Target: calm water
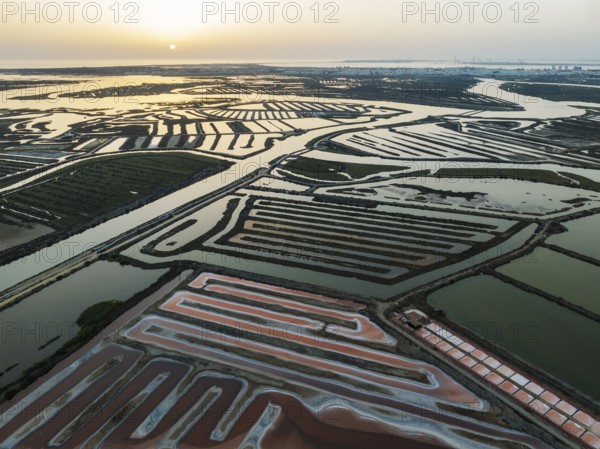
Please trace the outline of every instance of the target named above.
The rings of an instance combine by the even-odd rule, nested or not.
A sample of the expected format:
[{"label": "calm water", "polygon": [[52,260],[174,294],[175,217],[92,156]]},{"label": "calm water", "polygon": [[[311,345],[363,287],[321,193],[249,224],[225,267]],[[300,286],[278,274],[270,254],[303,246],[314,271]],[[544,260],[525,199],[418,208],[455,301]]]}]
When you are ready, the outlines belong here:
[{"label": "calm water", "polygon": [[[1,387],[19,378],[24,370],[56,352],[64,343],[75,336],[79,330],[76,322],[81,313],[92,305],[105,301],[116,300],[124,301],[153,284],[166,270],[148,270],[102,261],[94,264],[34,294],[12,307],[0,312],[0,373],[4,373],[0,378]],[[6,369],[16,364],[19,365],[5,374]],[[49,344],[43,349],[38,349],[45,344]]]},{"label": "calm water", "polygon": [[463,281],[434,293],[429,298],[429,302],[432,306],[445,311],[449,318],[464,325],[477,334],[486,337],[502,347],[589,395],[596,400],[600,399],[600,386],[597,370],[591,368],[590,363],[596,359],[598,350],[597,343],[600,339],[600,324],[536,295],[525,292],[511,285],[489,276],[478,276]]},{"label": "calm water", "polygon": [[538,248],[532,253],[497,270],[501,273],[543,291],[566,300],[591,311],[600,314],[600,298],[598,294],[600,290],[600,267],[575,259],[545,248]]},{"label": "calm water", "polygon": [[569,232],[551,237],[546,242],[550,244],[559,246],[586,256],[594,258],[600,261],[600,240],[598,237],[598,231],[600,228],[600,215],[597,215],[572,221],[565,224]]},{"label": "calm water", "polygon": [[[260,169],[268,166],[269,162],[283,155],[303,150],[307,142],[329,133],[331,129],[312,131],[300,136],[293,136],[282,142],[277,142],[272,149],[239,162],[226,171],[194,184],[122,216],[115,218],[46,249],[40,251],[22,260],[0,267],[0,291],[5,290],[27,279],[35,276],[63,262],[151,220],[176,208],[208,194]],[[450,114],[455,109],[419,106],[410,106],[414,112],[397,117],[379,120],[377,125],[388,125],[421,119],[430,115]],[[380,107],[399,107],[399,103],[381,102],[369,102]],[[340,131],[353,129],[358,125],[347,125],[335,129]],[[299,101],[314,101],[309,98],[300,98]],[[275,100],[283,100],[283,97],[275,97]],[[358,101],[348,101],[348,103],[362,103]]]},{"label": "calm water", "polygon": [[0,224],[0,252],[11,248],[11,247],[26,243],[44,235],[51,233],[54,230],[41,224],[31,224],[29,228],[1,223]]}]

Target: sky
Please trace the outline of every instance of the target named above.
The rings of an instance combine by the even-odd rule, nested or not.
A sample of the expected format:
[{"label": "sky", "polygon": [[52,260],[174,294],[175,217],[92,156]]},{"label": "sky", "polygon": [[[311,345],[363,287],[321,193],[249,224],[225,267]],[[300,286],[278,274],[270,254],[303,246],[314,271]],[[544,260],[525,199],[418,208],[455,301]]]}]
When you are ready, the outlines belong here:
[{"label": "sky", "polygon": [[536,2],[508,0],[470,2],[460,1],[339,0],[335,2],[308,0],[248,1],[140,0],[134,2],[109,0],[67,0],[45,1],[1,1],[0,58],[4,65],[27,65],[27,61],[69,62],[86,61],[155,61],[238,62],[314,61],[362,59],[469,60],[474,59],[567,61],[600,59],[600,0],[540,0]]}]

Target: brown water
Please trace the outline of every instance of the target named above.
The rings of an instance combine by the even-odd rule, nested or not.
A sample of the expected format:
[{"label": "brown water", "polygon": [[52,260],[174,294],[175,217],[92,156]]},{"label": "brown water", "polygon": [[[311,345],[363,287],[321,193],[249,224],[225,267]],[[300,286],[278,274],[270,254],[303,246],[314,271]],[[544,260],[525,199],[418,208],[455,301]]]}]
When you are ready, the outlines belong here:
[{"label": "brown water", "polygon": [[[236,449],[241,447],[268,409],[274,406],[281,408],[278,418],[263,426],[264,448],[319,448],[360,449],[367,447],[398,449],[429,449],[454,447],[415,428],[409,433],[348,408],[327,408],[327,413],[316,413],[300,399],[288,393],[270,390],[258,393],[246,404],[238,402],[246,384],[240,379],[217,375],[201,374],[190,379],[191,367],[184,363],[158,358],[139,364],[142,353],[122,346],[110,345],[95,354],[87,356],[74,370],[57,379],[56,385],[47,387],[33,400],[14,409],[7,422],[0,430],[0,446],[14,448],[49,448],[51,440],[65,448],[79,448],[85,442],[95,442],[97,448],[139,448],[160,447]],[[420,415],[423,420],[435,420],[498,438],[518,441],[529,447],[547,449],[546,445],[533,438],[435,413],[406,403],[401,412]],[[150,426],[145,426],[141,435],[132,436],[176,389],[179,389],[173,400],[155,416]],[[224,429],[222,420],[231,409],[232,426]],[[77,420],[80,413],[90,408],[95,401],[97,406],[84,419]],[[57,408],[46,408],[58,400],[63,404]],[[184,392],[180,387],[189,380],[189,386]],[[204,401],[210,392],[212,400]]]}]

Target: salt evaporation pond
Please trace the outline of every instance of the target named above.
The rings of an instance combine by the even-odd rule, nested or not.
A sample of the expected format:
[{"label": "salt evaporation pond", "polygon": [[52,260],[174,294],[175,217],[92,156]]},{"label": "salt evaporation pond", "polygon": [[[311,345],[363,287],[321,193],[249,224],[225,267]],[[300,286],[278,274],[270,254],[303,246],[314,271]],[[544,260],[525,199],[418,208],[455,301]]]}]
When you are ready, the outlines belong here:
[{"label": "salt evaporation pond", "polygon": [[597,357],[597,343],[600,339],[600,324],[539,296],[524,291],[490,276],[479,276],[469,278],[434,293],[428,299],[430,305],[445,312],[449,318],[472,330],[476,334],[492,341],[504,349],[578,389],[596,400],[600,400],[600,387],[596,370],[588,369],[591,358]]}]

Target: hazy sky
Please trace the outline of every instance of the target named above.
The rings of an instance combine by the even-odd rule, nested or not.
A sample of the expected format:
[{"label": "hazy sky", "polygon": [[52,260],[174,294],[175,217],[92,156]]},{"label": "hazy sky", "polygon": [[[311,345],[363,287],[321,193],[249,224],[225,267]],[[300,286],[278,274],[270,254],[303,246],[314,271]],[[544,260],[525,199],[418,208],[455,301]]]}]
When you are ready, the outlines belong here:
[{"label": "hazy sky", "polygon": [[[528,59],[549,60],[600,59],[600,0],[541,0],[537,2],[499,0],[495,2],[481,1],[469,8],[466,1],[430,1],[404,2],[396,0],[339,0],[335,2],[298,0],[294,2],[245,1],[207,2],[188,0],[139,0],[135,2],[104,0],[89,2],[84,0],[27,1],[25,7],[19,2],[0,2],[2,11],[0,60],[149,60],[246,61],[374,59],[470,59],[474,57],[486,59]],[[432,12],[423,17],[421,13],[425,7]],[[223,17],[224,9],[232,11]],[[437,18],[436,5],[440,5]]]}]

